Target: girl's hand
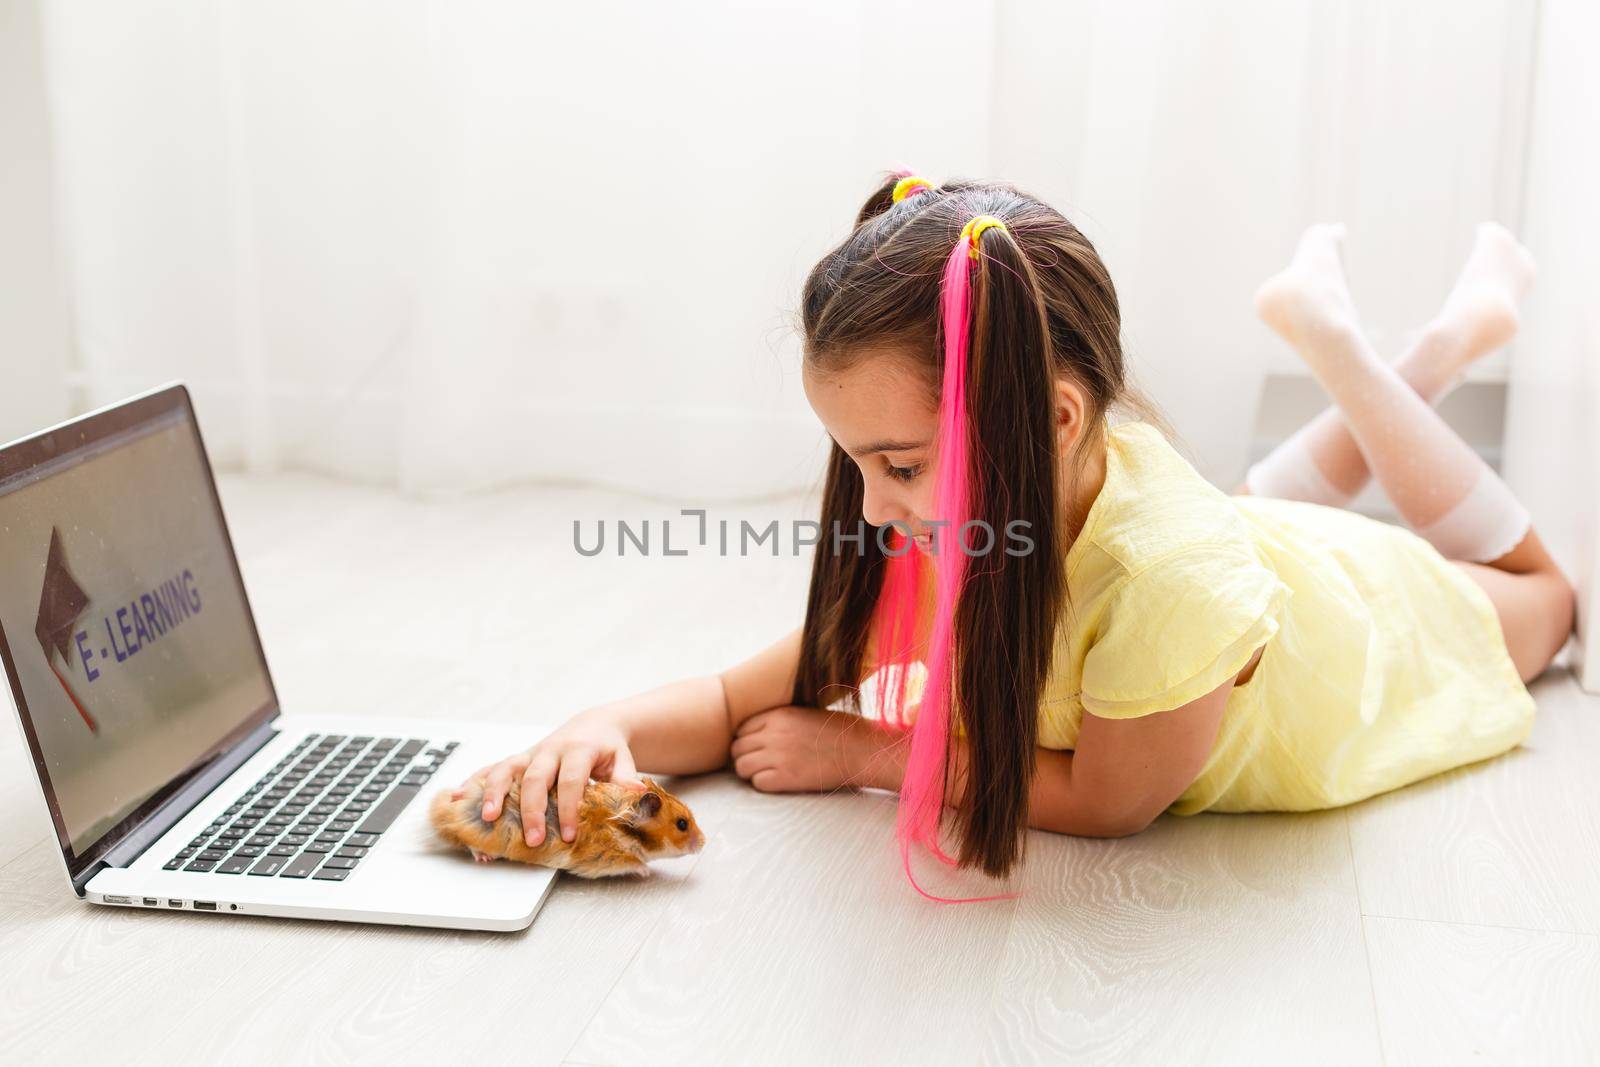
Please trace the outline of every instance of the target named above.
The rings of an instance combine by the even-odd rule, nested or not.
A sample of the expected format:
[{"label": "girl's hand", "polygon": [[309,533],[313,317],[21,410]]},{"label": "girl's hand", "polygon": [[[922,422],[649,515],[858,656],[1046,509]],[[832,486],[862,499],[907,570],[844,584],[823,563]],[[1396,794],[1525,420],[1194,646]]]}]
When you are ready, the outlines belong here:
[{"label": "girl's hand", "polygon": [[[502,803],[513,781],[520,781],[520,812],[526,844],[538,846],[545,839],[547,797],[552,784],[556,785],[561,839],[570,842],[575,838],[579,805],[590,777],[645,788],[637,773],[634,759],[623,731],[608,720],[579,715],[529,749],[482,768],[468,780],[484,779],[482,819],[492,822],[500,816]],[[460,799],[468,783],[464,783],[453,792],[452,799]]]},{"label": "girl's hand", "polygon": [[872,723],[855,714],[790,705],[778,707],[752,715],[741,723],[730,749],[736,772],[762,792],[800,792],[823,791],[868,784],[862,778]]}]

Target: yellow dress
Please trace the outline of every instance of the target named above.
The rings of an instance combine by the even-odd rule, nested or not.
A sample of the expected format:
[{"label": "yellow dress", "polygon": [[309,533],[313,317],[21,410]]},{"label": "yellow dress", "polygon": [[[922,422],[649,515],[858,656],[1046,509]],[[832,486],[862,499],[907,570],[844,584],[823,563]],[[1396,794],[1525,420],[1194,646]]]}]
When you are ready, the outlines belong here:
[{"label": "yellow dress", "polygon": [[1056,749],[1074,748],[1084,710],[1108,718],[1135,717],[1171,709],[1209,692],[1242,670],[1258,647],[1266,647],[1250,681],[1232,690],[1214,748],[1199,777],[1170,808],[1181,815],[1202,811],[1304,810],[1343,805],[1512,748],[1529,734],[1535,707],[1506,651],[1494,607],[1478,585],[1408,530],[1334,508],[1273,499],[1228,496],[1207,482],[1149,424],[1129,423],[1108,429],[1105,484],[1066,558],[1069,600],[1039,716],[1039,744]]}]

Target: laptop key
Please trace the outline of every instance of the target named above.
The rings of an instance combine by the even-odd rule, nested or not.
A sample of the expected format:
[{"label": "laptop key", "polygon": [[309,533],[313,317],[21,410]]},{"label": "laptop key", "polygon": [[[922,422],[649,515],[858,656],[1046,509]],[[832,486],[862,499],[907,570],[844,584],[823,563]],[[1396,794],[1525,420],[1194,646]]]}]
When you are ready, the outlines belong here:
[{"label": "laptop key", "polygon": [[420,792],[421,787],[416,785],[399,785],[394,788],[360,826],[360,832],[367,835],[381,833],[388,829],[400,815],[405,808]]},{"label": "laptop key", "polygon": [[359,859],[365,857],[370,850],[365,847],[352,847],[348,846],[337,850],[336,856],[342,858]]},{"label": "laptop key", "polygon": [[217,867],[217,873],[228,874],[236,874],[244,872],[250,865],[251,857],[236,855],[225,861]]},{"label": "laptop key", "polygon": [[197,860],[210,861],[214,862],[224,859],[226,855],[226,850],[220,849],[208,849],[200,852],[196,858]]},{"label": "laptop key", "polygon": [[351,869],[355,867],[358,861],[357,858],[347,857],[335,856],[326,860],[325,867],[332,869]]},{"label": "laptop key", "polygon": [[250,858],[260,856],[264,850],[264,846],[252,845],[245,845],[237,849],[234,853],[235,856]]},{"label": "laptop key", "polygon": [[314,854],[326,854],[332,852],[337,846],[337,842],[325,842],[317,841],[309,844],[304,847],[304,852]]},{"label": "laptop key", "polygon": [[163,869],[169,871],[179,869],[183,863],[183,858],[179,857],[171,860],[164,864]]},{"label": "laptop key", "polygon": [[270,857],[279,857],[286,858],[294,856],[299,850],[298,846],[281,844],[272,848],[267,854]]},{"label": "laptop key", "polygon": [[357,832],[351,834],[344,842],[347,846],[358,847],[369,847],[376,844],[379,839],[377,833]]},{"label": "laptop key", "polygon": [[249,874],[259,876],[271,876],[276,874],[284,865],[286,861],[282,858],[270,855],[263,858],[250,869]]},{"label": "laptop key", "polygon": [[192,871],[202,873],[210,872],[215,867],[215,861],[201,860],[197,858],[186,865],[183,869],[186,871]]},{"label": "laptop key", "polygon": [[341,881],[345,880],[351,872],[349,869],[330,868],[325,866],[312,876],[316,880]]},{"label": "laptop key", "polygon": [[323,858],[320,854],[307,852],[300,855],[290,862],[279,875],[284,878],[301,879],[309,876]]}]

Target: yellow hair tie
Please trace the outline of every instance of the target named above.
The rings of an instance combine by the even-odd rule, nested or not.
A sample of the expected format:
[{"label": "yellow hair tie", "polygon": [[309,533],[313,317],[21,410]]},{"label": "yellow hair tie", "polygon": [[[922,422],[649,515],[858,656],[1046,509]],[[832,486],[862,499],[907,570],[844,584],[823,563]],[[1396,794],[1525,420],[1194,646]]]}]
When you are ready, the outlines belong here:
[{"label": "yellow hair tie", "polygon": [[935,188],[932,183],[925,179],[917,176],[907,176],[900,179],[893,188],[892,197],[892,202],[897,203],[911,195],[912,191],[920,188],[934,191]]},{"label": "yellow hair tie", "polygon": [[1002,220],[990,215],[979,215],[968,221],[961,232],[961,237],[970,239],[969,255],[973,259],[979,258],[979,240],[983,232],[990,228],[997,228],[1005,232],[1009,232]]}]

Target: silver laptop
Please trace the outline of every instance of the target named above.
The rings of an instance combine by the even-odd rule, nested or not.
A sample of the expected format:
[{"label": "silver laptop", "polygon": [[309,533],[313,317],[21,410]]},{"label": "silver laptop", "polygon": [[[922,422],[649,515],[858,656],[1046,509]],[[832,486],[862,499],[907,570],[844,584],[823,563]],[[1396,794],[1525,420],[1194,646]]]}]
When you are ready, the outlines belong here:
[{"label": "silver laptop", "polygon": [[431,795],[528,741],[529,727],[317,713],[281,715],[187,390],[178,384],[65,423],[0,449],[0,650],[20,725],[72,887],[81,898],[111,906],[493,930],[524,929],[549,893],[555,872],[513,864],[478,864],[433,840],[425,814]]}]

